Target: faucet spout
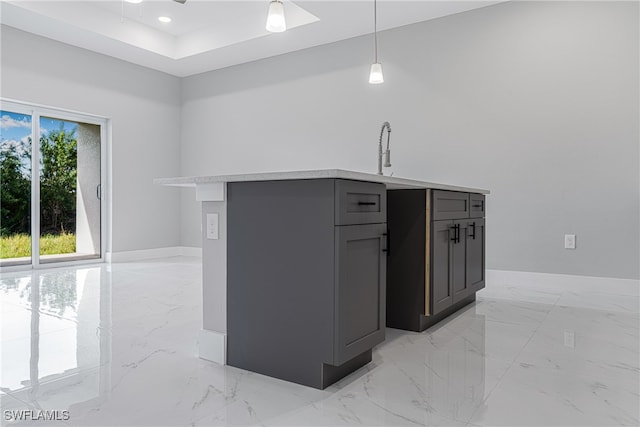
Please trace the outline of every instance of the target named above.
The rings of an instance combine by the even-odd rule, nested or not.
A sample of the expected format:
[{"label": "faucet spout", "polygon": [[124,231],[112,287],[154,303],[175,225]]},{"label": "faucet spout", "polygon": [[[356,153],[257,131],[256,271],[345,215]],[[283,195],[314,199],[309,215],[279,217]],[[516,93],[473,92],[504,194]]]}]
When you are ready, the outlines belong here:
[{"label": "faucet spout", "polygon": [[[384,154],[385,159],[384,167],[391,167],[390,158],[390,139],[391,127],[389,122],[385,121],[382,125],[380,133],[378,148],[378,175],[383,175],[382,170],[383,164],[382,159]],[[387,141],[386,150],[383,151],[382,141],[385,129],[387,130]]]}]

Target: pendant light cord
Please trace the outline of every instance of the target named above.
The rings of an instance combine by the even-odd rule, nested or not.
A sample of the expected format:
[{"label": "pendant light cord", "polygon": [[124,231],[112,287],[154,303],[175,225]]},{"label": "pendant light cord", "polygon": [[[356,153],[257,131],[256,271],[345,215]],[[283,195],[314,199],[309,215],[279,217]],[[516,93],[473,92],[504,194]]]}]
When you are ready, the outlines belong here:
[{"label": "pendant light cord", "polygon": [[378,56],[377,35],[377,0],[374,0],[374,51],[375,63],[378,63]]}]

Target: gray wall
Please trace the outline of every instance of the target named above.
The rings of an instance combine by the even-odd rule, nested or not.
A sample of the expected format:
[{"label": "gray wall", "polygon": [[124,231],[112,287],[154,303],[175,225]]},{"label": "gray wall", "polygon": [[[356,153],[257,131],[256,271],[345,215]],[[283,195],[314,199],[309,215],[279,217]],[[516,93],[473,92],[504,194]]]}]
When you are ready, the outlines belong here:
[{"label": "gray wall", "polygon": [[180,80],[175,77],[17,30],[11,27],[1,26],[1,55],[2,73],[0,83],[2,97],[112,118],[112,191],[113,195],[112,214],[112,248],[114,252],[179,245],[180,199],[179,190],[163,188],[152,184],[153,178],[179,175],[180,91]]},{"label": "gray wall", "polygon": [[[387,82],[379,87],[366,84],[373,38],[362,37],[182,79],[181,175],[320,168],[342,168],[375,172],[378,128],[385,119],[392,123],[392,170],[399,176],[489,189],[487,227],[488,268],[630,278],[639,278],[639,73],[639,15],[637,2],[511,2],[380,33],[379,44]],[[200,212],[192,194],[183,194],[182,245],[200,246]],[[563,234],[577,234],[577,250],[563,250]]]}]

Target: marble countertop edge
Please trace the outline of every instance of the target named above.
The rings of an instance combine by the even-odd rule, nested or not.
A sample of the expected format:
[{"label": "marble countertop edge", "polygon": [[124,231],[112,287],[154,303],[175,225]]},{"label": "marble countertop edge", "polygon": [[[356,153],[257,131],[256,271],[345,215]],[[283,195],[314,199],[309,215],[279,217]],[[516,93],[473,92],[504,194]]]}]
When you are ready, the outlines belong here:
[{"label": "marble countertop edge", "polygon": [[160,185],[182,187],[194,187],[214,183],[260,181],[306,179],[325,179],[329,178],[348,179],[382,183],[386,185],[388,189],[400,189],[425,188],[490,194],[490,190],[445,184],[385,175],[378,175],[369,173],[336,169],[321,169],[319,170],[285,171],[275,172],[266,172],[242,174],[163,178],[154,179],[154,184]]}]

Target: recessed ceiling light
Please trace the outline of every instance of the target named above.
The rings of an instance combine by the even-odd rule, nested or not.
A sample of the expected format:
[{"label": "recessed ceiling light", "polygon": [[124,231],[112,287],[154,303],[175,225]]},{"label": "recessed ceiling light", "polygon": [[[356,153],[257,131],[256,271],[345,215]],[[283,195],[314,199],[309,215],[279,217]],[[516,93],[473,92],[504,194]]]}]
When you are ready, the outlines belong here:
[{"label": "recessed ceiling light", "polygon": [[158,17],[158,20],[163,23],[169,23],[173,20],[169,17],[165,16],[162,16]]},{"label": "recessed ceiling light", "polygon": [[138,4],[142,2],[144,0],[124,0],[129,3]]}]

